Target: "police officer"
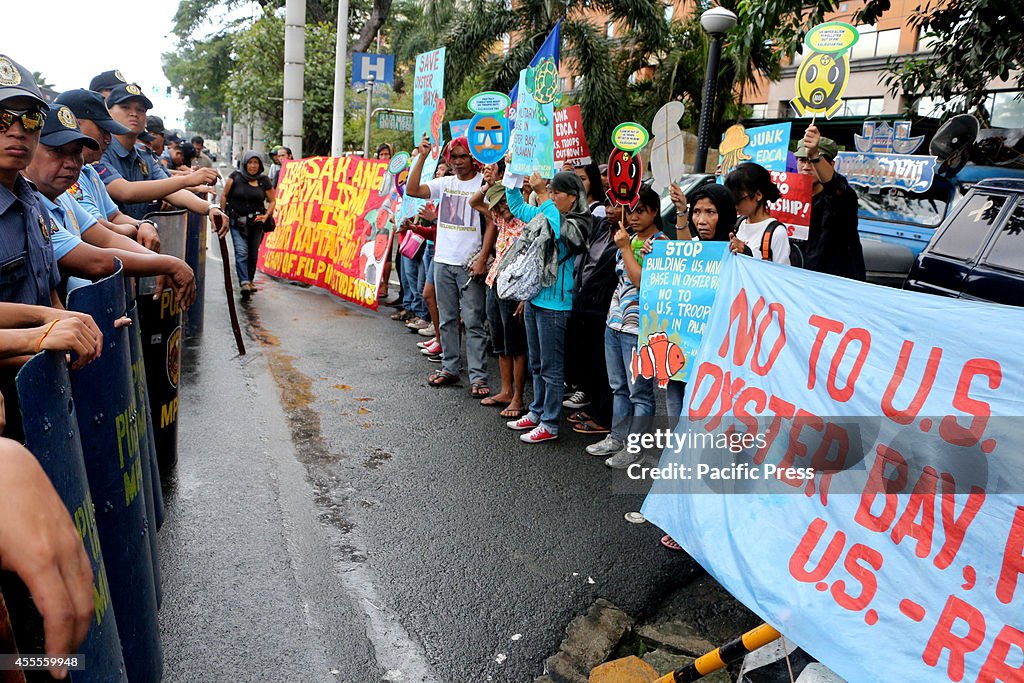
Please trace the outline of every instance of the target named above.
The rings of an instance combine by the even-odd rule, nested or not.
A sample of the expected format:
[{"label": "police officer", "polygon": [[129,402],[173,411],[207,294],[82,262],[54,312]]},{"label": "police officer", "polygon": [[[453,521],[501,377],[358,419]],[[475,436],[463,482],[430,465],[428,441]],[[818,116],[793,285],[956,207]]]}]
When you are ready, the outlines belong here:
[{"label": "police officer", "polygon": [[[0,55],[0,301],[31,306],[5,307],[0,313],[0,323],[20,327],[48,325],[65,325],[64,319],[74,318],[84,323],[95,343],[95,356],[102,350],[102,335],[90,316],[63,310],[56,292],[60,279],[50,240],[51,231],[58,228],[42,207],[30,183],[21,176],[35,154],[40,134],[49,108],[29,71],[5,55]],[[0,390],[7,398],[8,419],[5,434],[15,439],[23,438],[13,377],[21,363],[8,360],[0,364]]]},{"label": "police officer", "polygon": [[[104,227],[68,194],[67,190],[79,177],[83,162],[82,150],[85,146],[97,151],[99,145],[90,137],[81,133],[76,117],[66,105],[55,105],[53,113],[44,124],[39,140],[39,149],[24,174],[36,184],[43,204],[62,228],[51,235],[54,252],[62,272],[81,278],[98,279],[113,274],[116,268],[114,256],[121,260],[126,274],[141,276],[167,276],[157,285],[160,290],[165,283],[174,289],[179,305],[187,308],[195,299],[195,283],[192,271],[181,259],[152,252],[126,237]],[[81,286],[84,281],[69,282],[69,287]]]},{"label": "police officer", "polygon": [[100,93],[102,97],[106,98],[113,88],[119,85],[128,83],[127,82],[120,70],[109,70],[95,76],[91,81],[89,87],[90,90]]},{"label": "police officer", "polygon": [[[127,186],[113,183],[121,178],[132,183],[164,178],[166,171],[157,160],[148,161],[140,156],[135,146],[138,135],[144,131],[146,113],[153,105],[136,84],[120,84],[110,92],[106,104],[113,118],[129,129],[129,133],[113,137],[100,162],[96,167],[111,196],[118,204],[123,212],[137,219],[141,219],[149,212],[159,208],[158,203],[140,201]],[[226,234],[228,229],[228,219],[215,204],[206,201],[187,191],[179,190],[166,195],[161,198],[175,206],[212,217],[218,234]],[[213,169],[201,169],[206,185],[215,182],[218,175]]]}]

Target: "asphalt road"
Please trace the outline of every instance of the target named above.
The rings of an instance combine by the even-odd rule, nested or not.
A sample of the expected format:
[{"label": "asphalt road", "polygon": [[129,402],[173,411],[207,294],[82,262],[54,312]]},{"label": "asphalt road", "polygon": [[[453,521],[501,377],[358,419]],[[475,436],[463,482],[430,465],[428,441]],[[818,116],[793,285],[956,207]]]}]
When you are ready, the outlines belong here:
[{"label": "asphalt road", "polygon": [[425,381],[433,367],[413,347],[419,338],[386,317],[339,301],[321,291],[263,279],[262,291],[239,309],[249,354],[237,357],[229,327],[219,261],[209,259],[204,334],[186,347],[180,409],[179,463],[167,495],[167,520],[160,534],[164,595],[161,619],[165,657],[165,681],[529,682],[543,672],[543,660],[556,651],[569,621],[602,597],[637,616],[693,571],[693,561],[660,548],[658,528],[626,523],[623,514],[639,509],[643,496],[615,491],[616,474],[582,450],[589,440],[563,426],[561,442],[522,445],[493,408],[479,407],[464,387],[431,388]]}]

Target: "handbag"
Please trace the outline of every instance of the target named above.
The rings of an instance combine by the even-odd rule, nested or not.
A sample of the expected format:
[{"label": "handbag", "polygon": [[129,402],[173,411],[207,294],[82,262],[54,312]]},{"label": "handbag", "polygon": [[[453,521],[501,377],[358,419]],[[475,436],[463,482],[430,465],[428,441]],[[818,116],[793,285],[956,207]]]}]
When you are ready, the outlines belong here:
[{"label": "handbag", "polygon": [[264,222],[262,224],[262,229],[264,234],[273,232],[276,228],[276,223],[273,215],[268,215]]},{"label": "handbag", "polygon": [[412,259],[416,259],[419,255],[426,241],[424,237],[412,231],[405,231],[401,239],[400,250],[401,254],[407,258]]}]

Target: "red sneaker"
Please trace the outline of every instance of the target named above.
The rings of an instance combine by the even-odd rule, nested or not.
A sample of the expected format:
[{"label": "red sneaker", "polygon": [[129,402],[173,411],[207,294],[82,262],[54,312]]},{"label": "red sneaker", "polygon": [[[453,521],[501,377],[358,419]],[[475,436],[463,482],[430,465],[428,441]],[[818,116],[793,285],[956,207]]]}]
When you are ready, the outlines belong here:
[{"label": "red sneaker", "polygon": [[529,432],[520,435],[521,441],[528,443],[538,443],[558,439],[558,434],[550,432],[546,426],[539,425]]},{"label": "red sneaker", "polygon": [[424,355],[436,355],[442,353],[442,348],[440,344],[435,342],[435,343],[422,347],[420,352]]},{"label": "red sneaker", "polygon": [[532,430],[537,427],[538,427],[539,423],[532,420],[529,414],[528,414],[518,419],[506,422],[506,426],[512,430],[521,431]]}]

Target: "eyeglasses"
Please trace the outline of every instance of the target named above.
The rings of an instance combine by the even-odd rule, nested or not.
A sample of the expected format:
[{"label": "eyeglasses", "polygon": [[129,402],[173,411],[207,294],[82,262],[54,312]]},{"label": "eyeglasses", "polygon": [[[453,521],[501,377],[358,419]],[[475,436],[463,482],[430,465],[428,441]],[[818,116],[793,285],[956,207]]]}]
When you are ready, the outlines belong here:
[{"label": "eyeglasses", "polygon": [[41,129],[46,119],[46,114],[39,110],[20,110],[0,109],[0,133],[6,133],[16,121],[20,120],[22,126],[26,132],[31,133]]}]

